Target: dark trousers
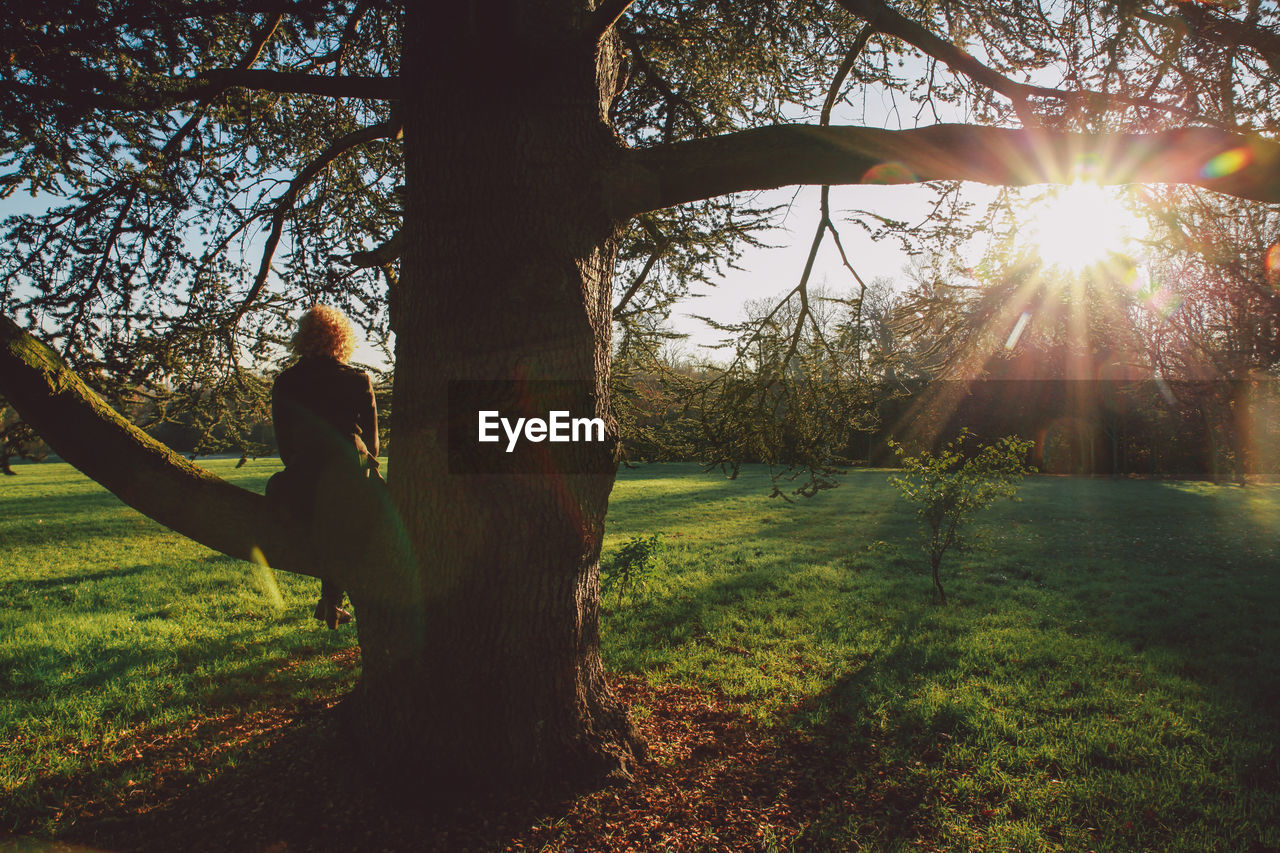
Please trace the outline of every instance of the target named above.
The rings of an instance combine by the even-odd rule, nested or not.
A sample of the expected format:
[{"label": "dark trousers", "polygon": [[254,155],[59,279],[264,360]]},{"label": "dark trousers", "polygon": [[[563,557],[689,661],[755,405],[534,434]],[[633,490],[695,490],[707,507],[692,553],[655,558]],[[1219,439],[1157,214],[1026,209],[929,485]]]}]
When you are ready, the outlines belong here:
[{"label": "dark trousers", "polygon": [[[303,468],[287,468],[271,476],[267,482],[265,492],[268,499],[282,507],[313,536],[333,531],[316,530],[319,516],[327,514],[317,511],[317,501],[327,499],[320,493],[323,471]],[[329,606],[340,607],[344,599],[344,592],[341,586],[331,579],[322,576],[319,609]]]},{"label": "dark trousers", "polygon": [[322,603],[326,606],[342,607],[344,599],[344,591],[338,584],[330,580],[322,578],[320,598]]},{"label": "dark trousers", "polygon": [[347,464],[345,460],[319,468],[296,465],[274,474],[267,482],[266,495],[272,502],[280,506],[306,530],[314,550],[316,573],[322,580],[320,605],[340,607],[344,599],[344,589],[332,576],[343,576],[349,568],[367,558],[370,539],[386,526],[386,519],[392,515],[384,481],[378,471],[376,460],[364,456],[359,464]]}]

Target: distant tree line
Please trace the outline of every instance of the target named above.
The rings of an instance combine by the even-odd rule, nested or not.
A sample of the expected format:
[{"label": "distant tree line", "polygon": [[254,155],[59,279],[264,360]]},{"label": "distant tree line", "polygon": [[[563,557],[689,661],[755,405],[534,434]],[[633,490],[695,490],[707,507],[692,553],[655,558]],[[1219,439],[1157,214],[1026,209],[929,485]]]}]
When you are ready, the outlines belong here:
[{"label": "distant tree line", "polygon": [[[797,300],[784,300],[776,313],[768,302],[751,303],[737,333],[754,331],[753,343],[727,364],[702,364],[689,357],[671,335],[623,339],[614,365],[614,407],[626,461],[699,461],[732,473],[740,463],[766,463],[779,469],[779,490],[798,473],[794,490],[807,495],[833,484],[834,472],[852,464],[894,465],[891,439],[919,450],[937,451],[967,428],[981,437],[1019,435],[1035,442],[1027,461],[1046,473],[1081,475],[1132,475],[1241,480],[1249,474],[1280,474],[1280,384],[1269,368],[1209,378],[1204,370],[1170,371],[1161,377],[1131,349],[1109,346],[1081,352],[1028,329],[1016,345],[985,360],[980,375],[963,375],[961,351],[973,344],[948,323],[973,319],[952,284],[926,279],[905,292],[896,292],[887,278],[875,281],[862,294],[837,296],[817,289],[810,297],[814,325],[795,335]],[[208,388],[156,389],[117,387],[101,390],[148,433],[184,455],[237,453],[250,458],[277,453],[270,413],[270,378],[247,372],[234,382]],[[10,459],[43,459],[49,448],[5,405],[0,423],[0,471],[11,473]],[[385,380],[377,385],[382,446],[390,441],[390,386]],[[939,272],[922,264],[914,274]]]},{"label": "distant tree line", "polygon": [[988,254],[976,269],[961,269],[951,254],[922,254],[908,267],[906,288],[882,277],[843,294],[798,287],[776,301],[749,303],[741,323],[716,326],[736,343],[725,362],[710,365],[687,357],[659,323],[628,325],[615,360],[615,400],[627,456],[632,459],[697,459],[732,472],[742,462],[768,463],[780,471],[777,485],[799,474],[794,492],[808,495],[829,486],[842,464],[893,465],[890,438],[917,450],[938,451],[966,428],[987,439],[1016,434],[1035,441],[1029,462],[1045,472],[1066,474],[1172,476],[1244,482],[1249,475],[1280,473],[1280,215],[1274,209],[1237,203],[1186,188],[1151,196],[1153,228],[1143,262],[1117,257],[1075,273],[1050,267],[1014,243],[1016,216],[993,236]]},{"label": "distant tree line", "polygon": [[0,396],[0,473],[11,476],[15,474],[11,466],[12,459],[42,460],[49,452],[49,448],[21,418],[16,411]]},{"label": "distant tree line", "polygon": [[[1275,210],[1183,188],[1154,197],[1152,249],[1141,265],[1121,257],[1074,274],[1051,268],[1014,246],[1016,215],[1003,233],[994,227],[989,252],[977,269],[963,269],[945,253],[919,254],[906,271],[906,287],[882,277],[843,293],[805,285],[772,300],[750,302],[738,323],[713,325],[732,343],[721,360],[694,360],[664,323],[675,298],[708,272],[693,255],[648,263],[664,251],[658,242],[635,277],[619,284],[611,394],[625,461],[696,460],[733,474],[743,462],[774,466],[776,494],[811,495],[836,484],[835,473],[851,464],[894,465],[890,439],[914,450],[939,451],[965,428],[986,439],[1015,434],[1035,442],[1027,462],[1050,474],[1166,476],[1243,481],[1250,475],[1280,473],[1280,216]],[[114,371],[87,374],[102,394],[155,437],[184,454],[270,455],[277,451],[270,421],[270,375],[242,369],[209,378],[171,370],[167,384],[128,384]],[[2,459],[40,457],[47,450],[9,407],[4,409]],[[377,383],[383,448],[389,445],[390,374]]]}]

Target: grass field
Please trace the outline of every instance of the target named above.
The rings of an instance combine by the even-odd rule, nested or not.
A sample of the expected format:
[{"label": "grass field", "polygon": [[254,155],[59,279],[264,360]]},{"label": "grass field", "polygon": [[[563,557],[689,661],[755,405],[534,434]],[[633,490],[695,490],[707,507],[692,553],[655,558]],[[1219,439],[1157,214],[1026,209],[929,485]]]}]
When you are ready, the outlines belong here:
[{"label": "grass field", "polygon": [[[838,490],[798,504],[771,501],[760,468],[731,481],[680,464],[621,470],[609,514],[606,555],[632,535],[663,534],[666,564],[642,597],[605,601],[604,650],[607,668],[632,688],[636,721],[671,721],[662,696],[705,697],[743,742],[777,742],[791,770],[812,759],[806,809],[756,828],[755,840],[655,838],[633,849],[1252,851],[1280,850],[1280,487],[1036,477],[986,516],[989,548],[948,556],[942,571],[951,604],[934,606],[913,516],[878,471],[855,470]],[[143,519],[64,464],[22,465],[0,490],[0,832],[73,836],[139,803],[153,776],[199,786],[253,764],[262,744],[251,723],[272,708],[330,705],[356,678],[354,631],[326,632],[309,617],[318,584],[283,574],[271,581],[248,565],[219,557]],[[546,850],[625,849],[581,837],[581,822],[543,814],[531,836]],[[157,768],[147,748],[165,740],[213,738],[197,762]],[[259,490],[276,464],[214,462],[217,473]],[[658,767],[696,760],[651,742]],[[605,809],[600,797],[565,809]],[[524,844],[518,828],[506,836],[508,849]]]}]

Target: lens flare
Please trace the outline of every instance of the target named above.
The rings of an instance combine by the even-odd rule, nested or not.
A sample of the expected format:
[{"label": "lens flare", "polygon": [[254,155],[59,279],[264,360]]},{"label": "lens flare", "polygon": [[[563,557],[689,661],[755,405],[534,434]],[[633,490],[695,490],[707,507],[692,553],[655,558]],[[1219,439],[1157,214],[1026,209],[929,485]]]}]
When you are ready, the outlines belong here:
[{"label": "lens flare", "polygon": [[255,573],[261,589],[265,593],[273,608],[281,610],[284,606],[284,601],[273,571],[270,567],[263,552],[255,545],[251,550],[250,558],[255,568]]},{"label": "lens flare", "polygon": [[1013,350],[1031,318],[1030,313],[1023,311],[1007,339],[1004,345],[1006,350]]},{"label": "lens flare", "polygon": [[891,184],[914,183],[917,179],[916,174],[900,162],[891,161],[871,167],[862,177],[861,182],[865,184]]},{"label": "lens flare", "polygon": [[1280,288],[1280,243],[1276,243],[1269,248],[1266,254],[1265,260],[1265,264],[1267,276],[1272,285]]},{"label": "lens flare", "polygon": [[1161,319],[1168,319],[1180,308],[1184,299],[1182,295],[1171,290],[1152,277],[1148,269],[1143,266],[1136,266],[1130,270],[1126,277],[1127,286],[1137,301]]},{"label": "lens flare", "polygon": [[1246,148],[1235,148],[1217,155],[1207,162],[1202,170],[1202,176],[1210,178],[1218,178],[1227,176],[1239,171],[1249,165],[1252,159],[1250,151]]}]

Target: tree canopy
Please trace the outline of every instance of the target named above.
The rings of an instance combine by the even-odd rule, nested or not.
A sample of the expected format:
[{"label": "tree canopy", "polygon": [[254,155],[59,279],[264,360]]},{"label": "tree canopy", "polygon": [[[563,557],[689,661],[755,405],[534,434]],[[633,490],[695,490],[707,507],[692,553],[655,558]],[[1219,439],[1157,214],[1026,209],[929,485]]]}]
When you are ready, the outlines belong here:
[{"label": "tree canopy", "polygon": [[[121,381],[218,386],[283,334],[283,319],[298,300],[335,300],[378,337],[389,330],[388,292],[397,275],[403,170],[399,108],[402,9],[388,2],[308,3],[28,3],[0,23],[4,186],[6,194],[29,193],[50,210],[10,218],[2,260],[5,313],[40,331],[78,366]],[[1006,184],[1086,177],[1106,181],[1190,181],[1256,200],[1280,198],[1276,149],[1277,11],[1267,3],[1000,3],[900,3],[842,2],[605,3],[582,37],[618,10],[614,31],[625,59],[607,120],[631,155],[620,160],[611,196],[619,215],[652,210],[632,221],[620,253],[616,309],[625,321],[643,307],[663,311],[716,263],[730,262],[766,214],[737,192],[788,184],[966,179]],[[493,43],[522,41],[516,19],[541,12],[494,12]],[[832,108],[889,124],[883,127],[830,127]],[[972,125],[937,124],[937,117],[967,116]]]}]

